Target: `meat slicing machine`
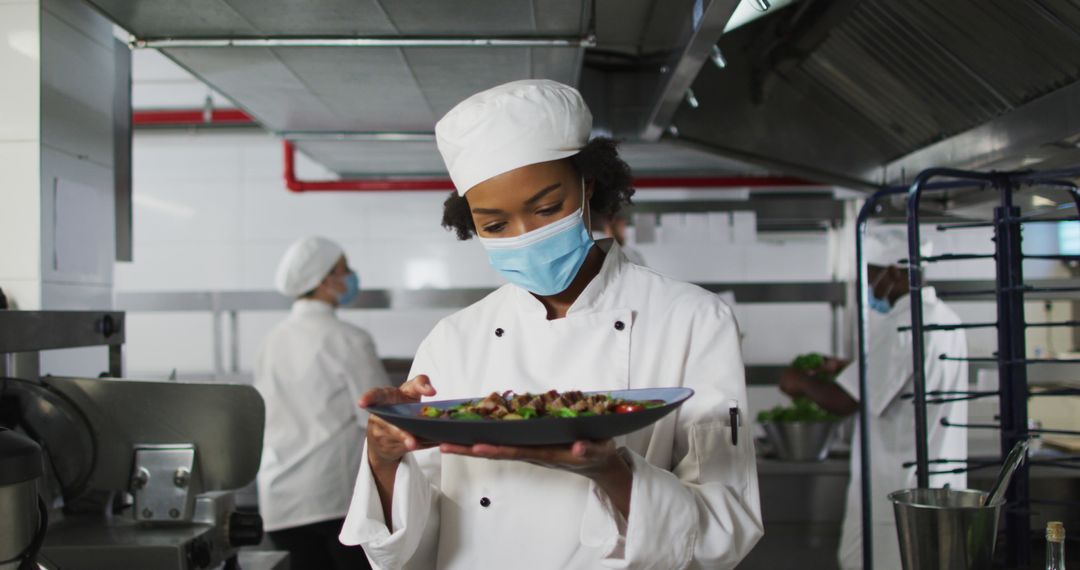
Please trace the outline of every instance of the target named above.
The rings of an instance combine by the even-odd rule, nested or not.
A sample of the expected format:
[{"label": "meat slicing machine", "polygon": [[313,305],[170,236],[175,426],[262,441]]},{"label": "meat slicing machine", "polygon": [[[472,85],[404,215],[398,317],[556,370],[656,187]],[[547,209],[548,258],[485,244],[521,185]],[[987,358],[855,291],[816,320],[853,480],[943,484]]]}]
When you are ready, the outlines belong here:
[{"label": "meat slicing machine", "polygon": [[[265,413],[263,401],[255,388],[243,385],[134,380],[117,378],[38,377],[37,351],[95,345],[116,347],[123,343],[123,313],[0,311],[0,425],[26,434],[41,447],[44,466],[37,490],[49,512],[37,560],[42,568],[129,568],[168,569],[239,568],[237,552],[241,546],[259,544],[263,535],[260,515],[237,508],[234,492],[252,482],[260,464]],[[110,373],[118,375],[119,359],[110,357]]]}]

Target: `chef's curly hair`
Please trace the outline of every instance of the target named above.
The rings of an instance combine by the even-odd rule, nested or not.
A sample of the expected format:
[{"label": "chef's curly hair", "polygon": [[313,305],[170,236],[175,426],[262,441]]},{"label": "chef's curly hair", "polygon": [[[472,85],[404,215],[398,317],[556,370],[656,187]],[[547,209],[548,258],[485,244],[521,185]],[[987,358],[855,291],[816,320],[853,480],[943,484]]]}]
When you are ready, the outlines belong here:
[{"label": "chef's curly hair", "polygon": [[[619,157],[617,149],[618,142],[610,138],[599,137],[593,139],[577,154],[571,157],[575,167],[584,178],[594,182],[593,193],[589,201],[590,211],[593,216],[611,217],[618,213],[625,204],[632,204],[631,198],[635,192],[630,166]],[[454,231],[459,240],[468,240],[477,233],[475,228],[467,200],[455,191],[445,200],[441,225],[446,229]]]}]

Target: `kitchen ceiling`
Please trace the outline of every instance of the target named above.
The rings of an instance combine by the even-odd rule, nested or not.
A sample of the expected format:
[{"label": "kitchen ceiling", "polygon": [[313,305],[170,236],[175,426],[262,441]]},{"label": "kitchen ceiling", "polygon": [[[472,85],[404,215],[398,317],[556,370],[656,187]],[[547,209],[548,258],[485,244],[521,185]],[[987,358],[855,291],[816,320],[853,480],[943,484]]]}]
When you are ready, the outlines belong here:
[{"label": "kitchen ceiling", "polygon": [[[1025,0],[982,2],[967,0],[801,0],[772,8],[764,16],[724,33],[738,0],[314,0],[300,4],[282,0],[91,0],[105,14],[247,110],[266,128],[291,139],[308,155],[342,175],[401,175],[443,172],[431,140],[349,140],[355,133],[430,133],[437,118],[470,93],[513,79],[548,77],[579,87],[593,110],[598,132],[627,140],[626,155],[637,170],[719,175],[785,173],[865,190],[906,180],[926,166],[1005,168],[1075,163],[1080,139],[1080,0]],[[332,42],[357,38],[419,43],[386,47],[346,47]],[[515,45],[419,45],[432,39],[462,42],[470,39],[520,42]],[[249,42],[246,47],[207,44],[220,39]],[[298,47],[296,41],[315,43],[322,39],[333,45]],[[709,56],[714,44],[727,64]]]},{"label": "kitchen ceiling", "polygon": [[719,152],[758,156],[762,163],[812,169],[860,183],[903,182],[925,167],[1004,168],[1029,167],[1050,159],[1048,150],[1075,151],[1073,142],[1080,133],[1080,99],[1076,95],[1080,72],[1080,0],[1022,0],[1000,1],[942,0],[840,0],[803,2],[798,9],[784,11],[723,36],[718,45],[730,62],[724,70],[706,65],[693,85],[700,107],[682,106],[674,120],[681,134]]},{"label": "kitchen ceiling", "polygon": [[[299,150],[342,176],[446,175],[432,139],[419,136],[397,141],[368,136],[375,133],[431,134],[435,121],[468,95],[500,83],[525,78],[548,78],[580,87],[586,52],[581,40],[595,45],[596,55],[637,66],[641,60],[658,61],[681,48],[696,0],[552,0],[392,1],[321,0],[303,3],[255,0],[93,0],[93,4],[140,40],[167,46],[161,52],[246,110],[264,127],[294,141]],[[630,140],[623,147],[624,156],[638,172],[693,175],[768,174],[766,170],[688,147]],[[601,103],[582,87],[596,111],[599,132],[635,139],[638,116],[647,111],[662,86],[659,65],[633,71],[634,81],[613,87],[634,91],[628,95],[605,93]],[[408,40],[496,38],[536,41],[528,46],[418,46],[369,47],[272,45],[207,47],[204,40],[223,39],[318,39],[367,38]],[[719,4],[734,8],[735,0],[720,0]],[[611,102],[613,112],[596,107]]]}]

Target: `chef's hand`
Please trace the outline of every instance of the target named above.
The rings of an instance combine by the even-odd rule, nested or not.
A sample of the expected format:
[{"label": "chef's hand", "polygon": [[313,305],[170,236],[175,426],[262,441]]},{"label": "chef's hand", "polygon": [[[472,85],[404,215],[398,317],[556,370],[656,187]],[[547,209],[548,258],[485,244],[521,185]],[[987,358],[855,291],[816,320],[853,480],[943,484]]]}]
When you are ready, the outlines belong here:
[{"label": "chef's hand", "polygon": [[804,391],[804,382],[810,380],[805,373],[792,367],[787,367],[782,373],[779,382],[779,387],[782,392],[790,397],[794,398],[803,395]]},{"label": "chef's hand", "polygon": [[[368,459],[373,468],[396,466],[406,453],[435,446],[434,444],[423,442],[411,434],[386,422],[371,413],[368,422],[366,436],[368,444]],[[370,390],[361,396],[357,404],[362,408],[394,404],[419,402],[422,396],[433,396],[437,393],[426,375],[419,375],[404,383],[400,388],[385,387]]]}]

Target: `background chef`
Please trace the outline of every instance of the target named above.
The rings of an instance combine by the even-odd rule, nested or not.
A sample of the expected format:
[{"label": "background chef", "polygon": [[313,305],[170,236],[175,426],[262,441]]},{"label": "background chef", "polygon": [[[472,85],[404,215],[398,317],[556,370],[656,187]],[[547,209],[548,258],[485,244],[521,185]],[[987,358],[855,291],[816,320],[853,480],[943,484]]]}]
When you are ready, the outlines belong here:
[{"label": "background chef", "polygon": [[334,308],[350,303],[359,291],[359,276],[349,268],[341,246],[322,237],[308,237],[291,244],[280,262],[275,280],[278,291],[296,300],[288,317],[272,329],[260,347],[255,367],[255,385],[266,402],[266,422],[262,460],[257,479],[260,509],[266,530],[277,548],[289,551],[293,568],[350,569],[369,567],[361,548],[344,547],[337,539],[348,507],[349,493],[360,464],[360,447],[365,435],[366,413],[350,405],[364,392],[390,383],[368,332],[337,319]]},{"label": "background chef", "polygon": [[[905,468],[903,464],[914,460],[914,410],[910,400],[902,400],[900,395],[913,392],[911,348],[911,333],[897,330],[910,324],[910,290],[907,271],[896,264],[909,256],[906,232],[896,229],[877,229],[865,237],[865,246],[871,311],[868,332],[869,345],[867,379],[870,409],[871,490],[873,499],[873,544],[875,568],[900,568],[901,563],[893,510],[886,497],[891,491],[917,487],[914,467]],[[847,416],[857,412],[859,392],[857,367],[830,357],[822,369],[809,374],[790,368],[785,371],[780,384],[781,389],[790,396],[806,396],[834,415]],[[962,330],[934,331],[925,336],[926,391],[962,391],[967,389],[968,369],[966,362],[939,359],[944,355],[961,358],[967,357],[966,335]],[[941,426],[942,418],[961,424],[967,421],[967,402],[961,400],[928,407],[928,447],[930,458],[967,458],[966,430]],[[861,477],[859,454],[852,452],[849,484],[839,554],[840,566],[846,570],[862,568]],[[933,287],[924,287],[923,292],[924,322],[944,325],[961,323],[957,314],[938,298]],[[931,478],[931,487],[966,488],[966,473],[937,475]],[[840,374],[835,383],[822,381],[814,376]],[[857,429],[852,449],[860,446]],[[930,244],[923,244],[923,255],[929,255]]]},{"label": "background chef", "polygon": [[533,80],[505,84],[472,96],[450,111],[435,127],[439,149],[459,192],[446,200],[443,223],[463,239],[478,236],[493,266],[510,282],[481,301],[439,322],[417,351],[410,380],[400,389],[375,390],[360,399],[363,406],[428,398],[469,397],[494,391],[599,390],[687,385],[697,392],[678,413],[616,442],[579,441],[570,446],[529,448],[445,445],[421,451],[419,441],[373,417],[369,420],[365,457],[341,539],[345,544],[362,544],[375,566],[382,568],[490,568],[502,566],[549,569],[734,567],[762,535],[753,438],[742,437],[733,445],[728,420],[728,400],[745,401],[745,382],[736,324],[729,308],[713,294],[629,263],[612,239],[594,243],[588,225],[589,213],[615,213],[633,192],[630,173],[609,139],[588,140],[592,117],[576,89],[551,81]]}]

